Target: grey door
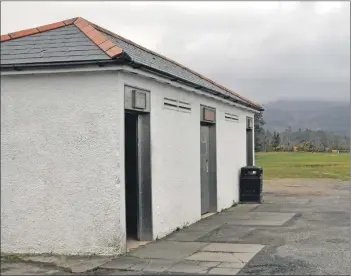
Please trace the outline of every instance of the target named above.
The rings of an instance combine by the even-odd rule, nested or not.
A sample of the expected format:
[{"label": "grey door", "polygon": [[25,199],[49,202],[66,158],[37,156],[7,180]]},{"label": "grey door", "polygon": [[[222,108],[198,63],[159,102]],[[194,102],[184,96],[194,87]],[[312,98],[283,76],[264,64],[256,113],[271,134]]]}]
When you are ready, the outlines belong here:
[{"label": "grey door", "polygon": [[209,212],[210,206],[210,163],[209,165],[210,159],[210,127],[206,125],[201,125],[200,133],[201,149],[201,154],[200,152],[201,158],[201,214],[203,214]]},{"label": "grey door", "polygon": [[138,165],[139,193],[138,226],[138,239],[142,241],[147,241],[152,240],[152,209],[151,176],[151,163],[150,140],[150,115],[148,114],[138,115]]}]

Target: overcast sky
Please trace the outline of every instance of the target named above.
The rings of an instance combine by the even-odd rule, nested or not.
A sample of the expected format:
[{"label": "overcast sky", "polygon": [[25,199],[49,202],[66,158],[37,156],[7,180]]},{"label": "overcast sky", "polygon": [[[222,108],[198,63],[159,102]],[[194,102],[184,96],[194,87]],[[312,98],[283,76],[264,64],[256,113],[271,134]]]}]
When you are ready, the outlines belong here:
[{"label": "overcast sky", "polygon": [[332,99],[349,101],[350,97],[350,2],[344,2],[209,2],[61,2],[1,2],[1,34],[38,26],[78,16],[82,17],[179,62],[245,96],[259,103],[264,103],[280,99],[291,98]]}]

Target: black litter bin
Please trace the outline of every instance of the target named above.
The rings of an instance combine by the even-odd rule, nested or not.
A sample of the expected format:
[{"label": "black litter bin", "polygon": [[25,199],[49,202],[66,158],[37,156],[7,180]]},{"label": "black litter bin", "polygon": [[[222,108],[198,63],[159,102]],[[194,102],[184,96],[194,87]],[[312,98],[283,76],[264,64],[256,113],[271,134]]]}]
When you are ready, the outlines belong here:
[{"label": "black litter bin", "polygon": [[260,167],[251,166],[247,166],[242,168],[241,167],[240,182],[240,202],[244,203],[247,202],[256,202],[261,203],[262,201],[262,189],[263,169]]}]

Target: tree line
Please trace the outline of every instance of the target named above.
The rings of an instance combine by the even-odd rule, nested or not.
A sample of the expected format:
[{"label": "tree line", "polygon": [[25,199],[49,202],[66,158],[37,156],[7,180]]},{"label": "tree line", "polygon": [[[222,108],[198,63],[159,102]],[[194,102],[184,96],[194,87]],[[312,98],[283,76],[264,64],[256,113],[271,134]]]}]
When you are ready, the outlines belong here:
[{"label": "tree line", "polygon": [[307,128],[303,129],[299,128],[294,130],[289,126],[282,132],[278,132],[273,130],[269,130],[264,128],[265,123],[262,112],[255,114],[255,152],[268,151],[297,151],[320,152],[335,150],[342,151],[350,151],[350,138],[348,137],[321,130],[312,130]]}]

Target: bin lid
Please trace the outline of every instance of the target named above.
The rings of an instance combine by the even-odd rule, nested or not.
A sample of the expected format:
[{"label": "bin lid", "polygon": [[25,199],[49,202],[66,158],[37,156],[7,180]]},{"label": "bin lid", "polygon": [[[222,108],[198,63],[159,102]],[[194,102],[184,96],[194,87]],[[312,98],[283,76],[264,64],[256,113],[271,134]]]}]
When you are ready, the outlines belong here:
[{"label": "bin lid", "polygon": [[241,168],[255,169],[262,169],[262,167],[260,166],[246,166]]},{"label": "bin lid", "polygon": [[241,168],[241,175],[261,175],[263,173],[263,169],[262,167],[254,166],[246,166]]}]

